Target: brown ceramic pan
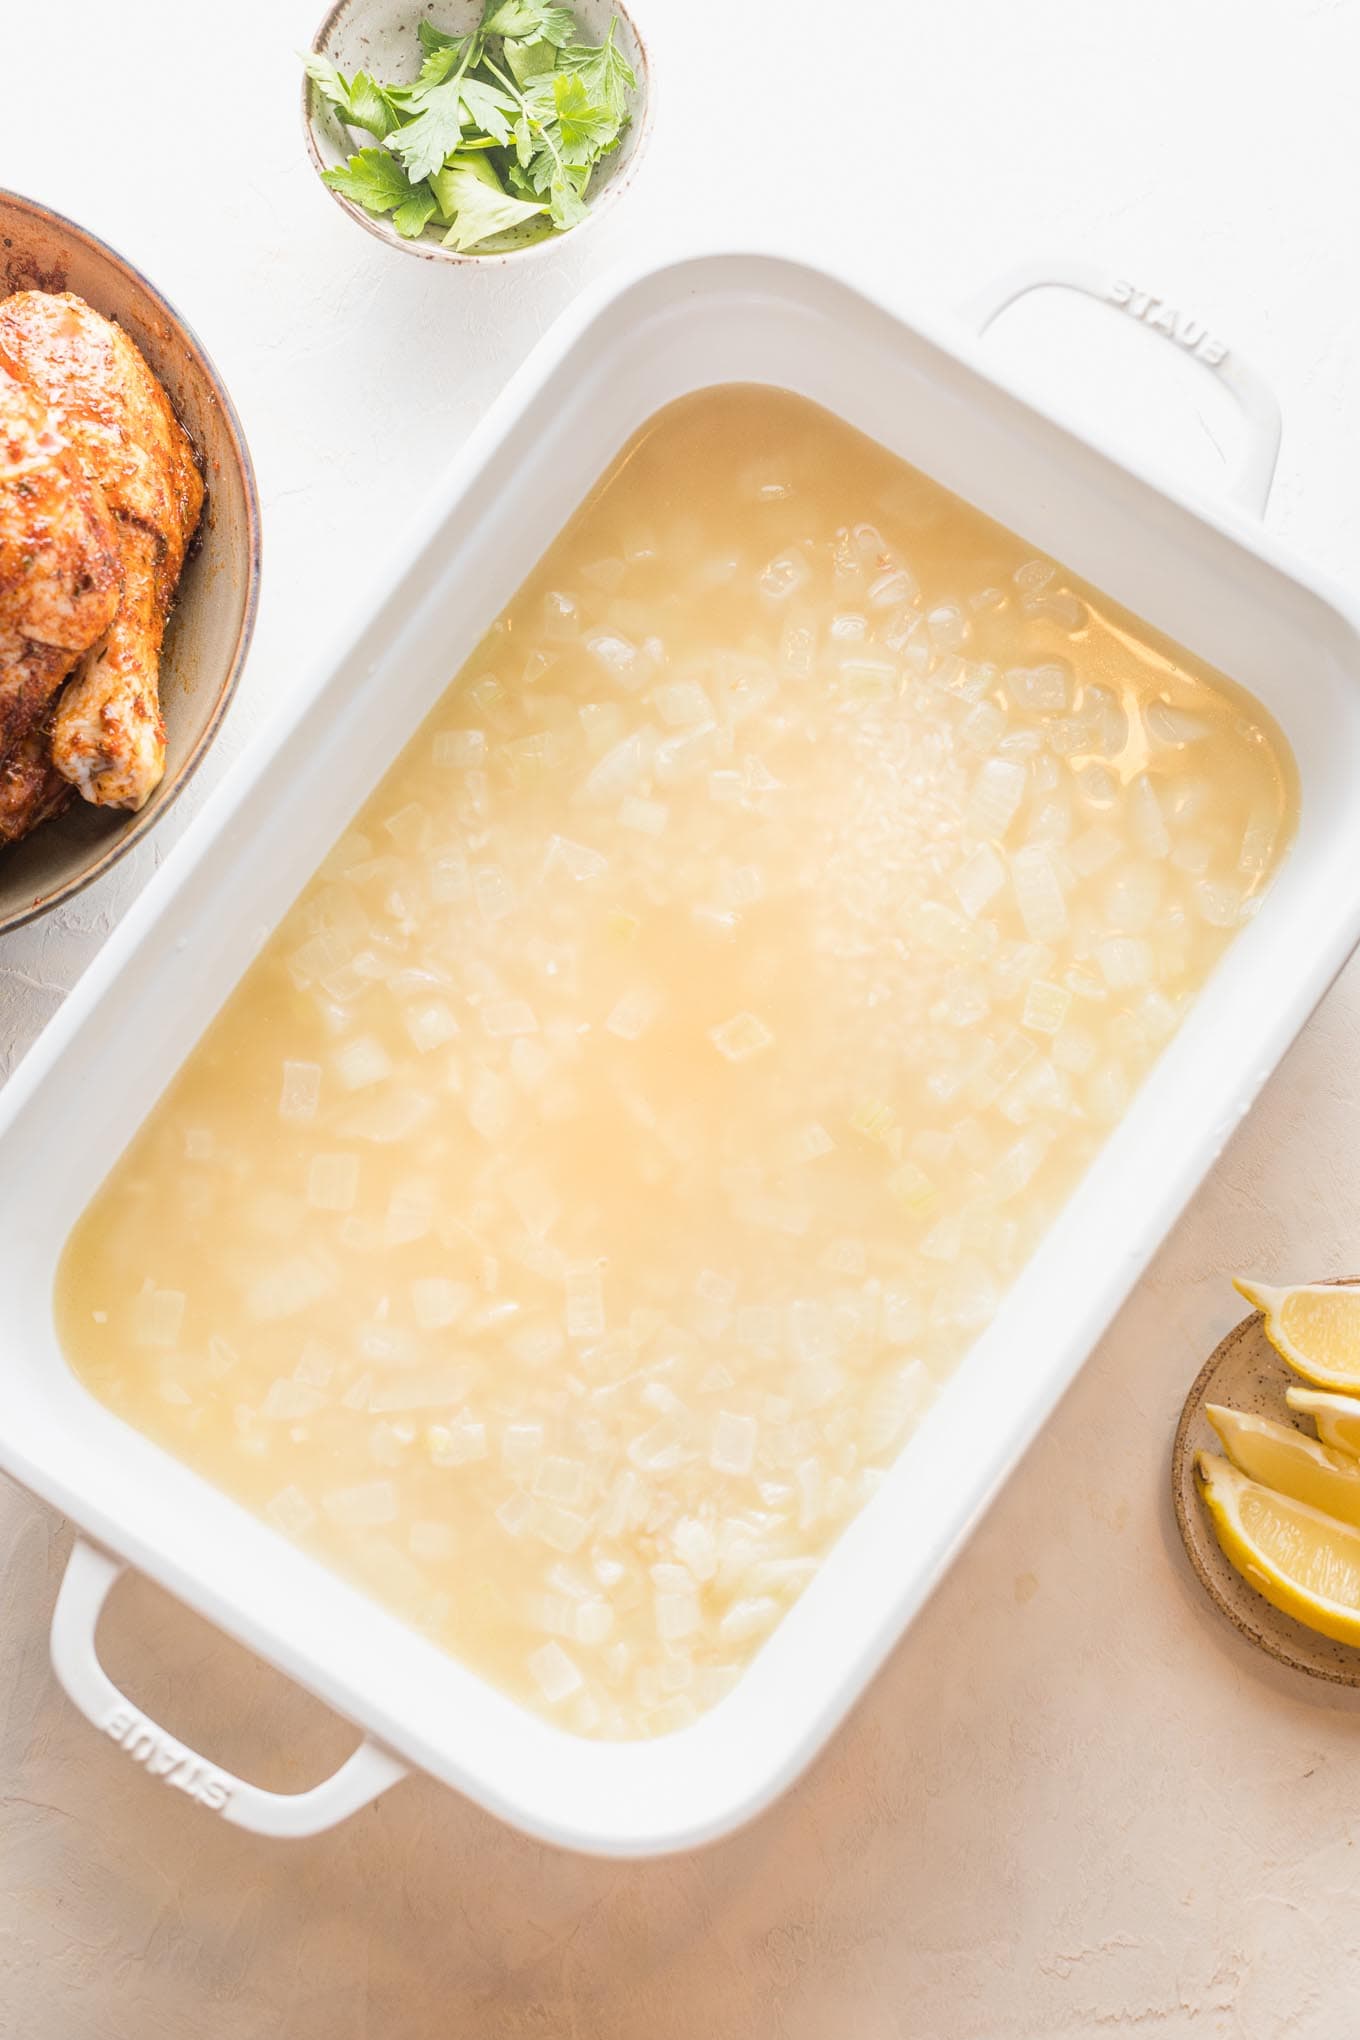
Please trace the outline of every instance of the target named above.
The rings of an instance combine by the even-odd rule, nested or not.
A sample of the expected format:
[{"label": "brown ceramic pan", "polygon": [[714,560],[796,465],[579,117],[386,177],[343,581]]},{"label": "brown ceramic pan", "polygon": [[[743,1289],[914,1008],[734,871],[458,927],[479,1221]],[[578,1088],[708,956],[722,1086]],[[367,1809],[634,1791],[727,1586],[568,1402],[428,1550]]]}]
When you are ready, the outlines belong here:
[{"label": "brown ceramic pan", "polygon": [[0,189],[0,297],[20,289],[72,290],[129,332],[162,382],[201,459],[207,491],[199,533],[183,574],[162,657],[160,690],[169,746],[165,779],[138,814],[98,809],[79,801],[15,846],[0,848],[0,933],[48,911],[99,877],[155,826],[198,765],[225,713],[246,656],[255,618],[260,574],[260,520],[253,469],[239,420],[215,367],[191,330],[153,286],[129,263],[88,231],[32,200]]}]

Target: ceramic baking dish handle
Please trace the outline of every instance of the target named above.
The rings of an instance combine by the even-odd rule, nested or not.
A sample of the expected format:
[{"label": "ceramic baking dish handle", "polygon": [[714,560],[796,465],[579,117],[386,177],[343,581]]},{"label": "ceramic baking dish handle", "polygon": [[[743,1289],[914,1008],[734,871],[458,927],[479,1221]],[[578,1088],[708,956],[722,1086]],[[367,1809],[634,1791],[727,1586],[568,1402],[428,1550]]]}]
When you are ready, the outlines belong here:
[{"label": "ceramic baking dish handle", "polygon": [[1278,457],[1281,434],[1281,414],[1277,400],[1264,379],[1200,321],[1133,282],[1085,261],[1045,260],[1018,268],[977,293],[962,309],[979,336],[1012,304],[1035,290],[1052,287],[1071,289],[1111,306],[1170,341],[1228,388],[1243,414],[1247,436],[1246,449],[1230,488],[1233,498],[1258,516],[1264,513]]},{"label": "ceramic baking dish handle", "polygon": [[52,1664],[66,1693],[85,1716],[145,1770],[233,1824],[259,1834],[280,1837],[307,1837],[336,1825],[406,1775],[406,1767],[367,1738],[332,1776],[308,1791],[292,1794],[268,1791],[209,1763],[148,1719],[113,1684],[98,1661],[95,1638],[98,1619],[109,1592],[124,1569],[121,1563],[78,1538],[71,1553],[53,1614],[51,1641]]}]

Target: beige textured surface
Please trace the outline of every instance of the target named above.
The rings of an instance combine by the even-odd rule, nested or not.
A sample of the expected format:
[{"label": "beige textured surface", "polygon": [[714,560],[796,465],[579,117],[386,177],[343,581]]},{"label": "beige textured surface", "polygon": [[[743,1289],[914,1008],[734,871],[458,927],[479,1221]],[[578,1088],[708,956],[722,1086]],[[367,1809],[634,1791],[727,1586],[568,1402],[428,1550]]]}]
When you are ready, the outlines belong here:
[{"label": "beige textured surface", "polygon": [[[1058,1415],[866,1702],[801,1788],[745,1835],[691,1859],[639,1868],[583,1863],[527,1845],[429,1783],[408,1783],[333,1836],[289,1846],[237,1836],[136,1772],[53,1691],[44,1635],[67,1533],[17,1492],[0,1493],[0,2034],[28,2040],[1086,2040],[1121,2032],[1173,2040],[1348,2040],[1360,1998],[1360,1718],[1353,1698],[1304,1685],[1250,1654],[1193,1594],[1166,1503],[1165,1455],[1184,1385],[1238,1311],[1226,1275],[1354,1268],[1360,1227],[1360,973],[1338,986]],[[1285,401],[1287,449],[1271,520],[1312,557],[1355,582],[1360,242],[1354,234],[1360,17],[1349,0],[1260,0],[1229,15],[1215,0],[1150,0],[1134,13],[1063,0],[964,0],[925,12],[867,0],[835,36],[814,0],[738,4],[649,0],[661,125],[630,205],[531,277],[434,275],[360,235],[312,185],[296,131],[294,58],[320,0],[145,0],[123,11],[72,0],[57,39],[45,10],[11,2],[0,19],[7,75],[62,85],[9,97],[0,134],[0,178],[77,214],[142,262],[198,325],[238,397],[259,465],[268,527],[265,608],[239,711],[204,783],[284,693],[335,577],[361,574],[490,392],[580,280],[613,259],[706,232],[820,248],[885,289],[939,305],[1020,255],[1052,248],[1107,257],[1178,296],[1267,370]],[[168,1725],[266,1782],[301,1783],[344,1750],[346,1731],[157,1595],[131,1585],[116,1595],[104,1630],[109,1667]],[[732,89],[707,71],[706,40],[720,18],[761,69],[770,120],[788,138],[854,126],[887,167],[857,183],[850,148],[822,149],[791,207],[774,186],[695,159],[693,128],[721,117]],[[1187,372],[1122,328],[1060,374],[1075,402],[1136,382],[1143,445],[1211,473],[1222,420]],[[71,912],[0,949],[0,1046],[19,1053],[147,873],[143,856]],[[1016,313],[999,355],[1045,367],[1041,308]],[[234,83],[228,118],[210,113],[214,77]],[[1081,326],[1078,307],[1052,328],[1056,353]]]}]

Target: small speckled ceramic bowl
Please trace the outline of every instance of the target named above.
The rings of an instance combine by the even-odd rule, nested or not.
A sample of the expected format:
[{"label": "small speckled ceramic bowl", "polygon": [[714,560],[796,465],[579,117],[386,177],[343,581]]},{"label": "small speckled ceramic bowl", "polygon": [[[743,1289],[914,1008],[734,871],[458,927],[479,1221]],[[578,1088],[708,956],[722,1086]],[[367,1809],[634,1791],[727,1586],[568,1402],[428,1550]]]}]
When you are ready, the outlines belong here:
[{"label": "small speckled ceramic bowl", "polygon": [[168,735],[165,778],[136,815],[77,802],[14,846],[0,847],[0,933],[52,909],[98,877],[147,834],[187,782],[221,722],[245,659],[255,620],[260,572],[259,510],[251,461],[234,407],[208,355],[181,318],[137,270],[86,230],[30,199],[0,189],[0,298],[20,289],[71,290],[127,330],[162,383],[203,464],[207,492],[199,530],[181,579],[161,659],[161,705]]},{"label": "small speckled ceramic bowl", "polygon": [[[587,218],[569,231],[494,252],[457,251],[444,246],[436,228],[415,239],[400,237],[388,218],[371,214],[327,186],[332,198],[357,223],[390,246],[427,260],[468,265],[520,262],[549,253],[585,229],[620,198],[633,179],[650,130],[652,93],[647,49],[622,0],[569,0],[585,41],[602,42],[613,17],[617,46],[633,69],[638,83],[630,101],[632,117],[616,149],[594,173],[587,193]],[[387,80],[410,80],[419,69],[418,24],[423,17],[449,34],[466,35],[483,16],[482,0],[336,0],[312,38],[311,52],[327,56],[348,79],[358,69]],[[302,87],[302,118],[309,152],[318,171],[341,167],[358,149],[375,145],[371,135],[348,127],[304,76]]]}]

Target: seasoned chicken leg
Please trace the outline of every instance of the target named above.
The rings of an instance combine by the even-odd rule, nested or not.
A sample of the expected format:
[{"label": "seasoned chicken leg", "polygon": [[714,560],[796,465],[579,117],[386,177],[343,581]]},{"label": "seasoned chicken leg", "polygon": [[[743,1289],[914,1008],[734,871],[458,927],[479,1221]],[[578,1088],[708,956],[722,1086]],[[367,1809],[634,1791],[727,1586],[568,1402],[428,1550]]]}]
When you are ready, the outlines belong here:
[{"label": "seasoned chicken leg", "polygon": [[120,568],[116,531],[98,484],[91,483],[44,400],[0,347],[0,760],[4,760],[46,718],[52,698],[78,660],[108,632],[120,600]]},{"label": "seasoned chicken leg", "polygon": [[40,722],[0,762],[0,847],[19,840],[37,825],[61,812],[74,797],[74,789],[51,762],[51,726]]},{"label": "seasoned chicken leg", "polygon": [[0,343],[44,397],[90,479],[102,488],[116,524],[123,576],[123,598],[103,646],[93,652],[65,689],[53,725],[52,756],[58,770],[95,804],[140,808],[164,773],[165,739],[158,694],[159,657],[167,616],[203,501],[203,485],[191,444],[175,417],[164,391],[129,336],[74,295],[23,291],[0,303]]}]

